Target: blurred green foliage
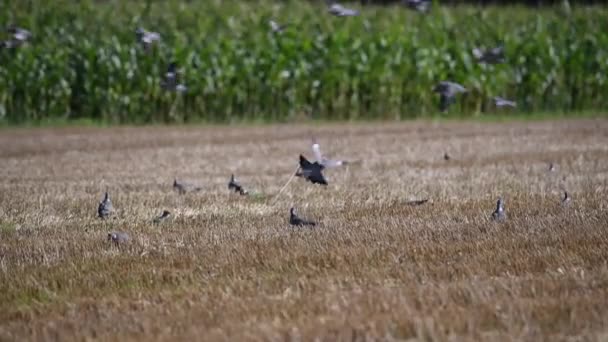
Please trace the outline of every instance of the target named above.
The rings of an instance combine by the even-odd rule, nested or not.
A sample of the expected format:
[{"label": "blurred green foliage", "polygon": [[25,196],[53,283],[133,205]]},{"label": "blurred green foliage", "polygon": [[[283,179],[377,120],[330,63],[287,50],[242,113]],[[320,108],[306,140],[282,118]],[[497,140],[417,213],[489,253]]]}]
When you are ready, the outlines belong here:
[{"label": "blurred green foliage", "polygon": [[[331,17],[322,3],[254,1],[198,1],[176,0],[159,1],[23,0],[0,4],[0,23],[13,23],[31,31],[34,37],[29,44],[13,49],[0,49],[0,122],[11,123],[39,122],[45,120],[91,120],[105,123],[279,121],[301,116],[325,119],[388,119],[426,116],[438,114],[438,97],[430,91],[439,80],[451,80],[461,83],[471,91],[458,99],[447,115],[472,116],[495,111],[491,98],[496,95],[518,101],[518,112],[605,110],[608,106],[608,83],[608,7],[574,7],[567,13],[560,7],[537,9],[522,7],[443,7],[435,3],[430,13],[425,15],[397,6],[377,7],[352,5],[361,10],[361,16],[345,18]],[[183,79],[189,89],[185,95],[162,91],[160,81],[170,60],[176,60],[183,71]],[[504,42],[508,63],[493,66],[476,63],[471,53],[472,48],[478,46],[492,47]],[[136,43],[134,30],[139,26],[161,33],[162,41],[148,54]],[[281,34],[270,31],[269,19],[292,24]],[[1,33],[0,38],[8,39],[8,33]]]}]

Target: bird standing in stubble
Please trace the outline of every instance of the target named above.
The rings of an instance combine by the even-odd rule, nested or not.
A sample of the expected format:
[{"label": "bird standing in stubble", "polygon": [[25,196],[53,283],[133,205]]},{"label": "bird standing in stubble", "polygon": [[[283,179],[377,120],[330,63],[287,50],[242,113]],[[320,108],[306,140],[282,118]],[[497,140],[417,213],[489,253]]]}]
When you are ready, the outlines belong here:
[{"label": "bird standing in stubble", "polygon": [[117,247],[128,242],[130,238],[128,234],[123,232],[111,232],[113,233],[108,233],[107,240],[110,241],[116,245]]},{"label": "bird standing in stubble", "polygon": [[104,198],[102,200],[99,204],[98,209],[98,217],[104,219],[108,217],[112,214],[113,208],[108,192],[105,192]]},{"label": "bird standing in stubble", "polygon": [[234,190],[235,193],[239,193],[241,195],[247,195],[248,193],[248,191],[244,189],[242,185],[235,179],[234,174],[231,174],[231,176],[230,180],[228,184],[228,189],[230,190]]},{"label": "bird standing in stubble", "polygon": [[170,218],[171,214],[168,210],[164,210],[161,214],[160,216],[156,217],[153,219],[153,223],[158,224],[167,220]]},{"label": "bird standing in stubble", "polygon": [[491,216],[493,221],[502,221],[506,220],[506,213],[504,208],[504,204],[503,200],[499,196],[497,203],[495,211],[493,212]]},{"label": "bird standing in stubble", "polygon": [[313,227],[316,226],[316,223],[312,221],[303,219],[297,216],[295,212],[295,208],[291,207],[293,208],[290,208],[290,217],[289,222],[291,225],[298,226],[309,226]]}]

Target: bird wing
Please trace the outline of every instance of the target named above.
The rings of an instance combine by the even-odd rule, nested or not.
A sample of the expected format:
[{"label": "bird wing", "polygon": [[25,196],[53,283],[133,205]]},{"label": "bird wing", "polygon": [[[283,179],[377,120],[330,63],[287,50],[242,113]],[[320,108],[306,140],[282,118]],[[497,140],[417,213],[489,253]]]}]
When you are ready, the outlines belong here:
[{"label": "bird wing", "polygon": [[312,163],[306,159],[303,155],[302,155],[299,156],[300,160],[299,163],[301,168],[307,170],[305,169],[309,169],[312,167]]},{"label": "bird wing", "polygon": [[312,151],[315,158],[317,162],[321,163],[323,160],[322,154],[320,150],[320,146],[318,143],[314,142],[312,145]]}]

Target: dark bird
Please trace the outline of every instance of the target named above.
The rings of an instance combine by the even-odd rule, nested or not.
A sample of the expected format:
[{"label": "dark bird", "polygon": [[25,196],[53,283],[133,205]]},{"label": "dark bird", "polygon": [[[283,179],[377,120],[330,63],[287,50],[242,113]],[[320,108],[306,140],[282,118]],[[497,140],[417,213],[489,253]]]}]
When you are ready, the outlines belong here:
[{"label": "dark bird", "polygon": [[290,217],[289,222],[291,225],[298,226],[316,226],[315,222],[303,219],[297,216],[295,212],[295,208],[291,207],[293,208],[290,208]]},{"label": "dark bird", "polygon": [[457,83],[449,81],[440,81],[432,90],[440,95],[440,111],[445,112],[449,106],[455,102],[455,98],[457,94],[467,92],[467,89],[461,85]]},{"label": "dark bird", "polygon": [[562,206],[569,206],[572,201],[572,200],[568,192],[566,191],[564,191],[564,196],[561,201]]},{"label": "dark bird", "polygon": [[349,162],[344,160],[329,159],[322,155],[320,148],[320,146],[313,137],[312,151],[317,163],[321,165],[325,168],[334,168],[339,166],[343,166],[349,164]]},{"label": "dark bird", "polygon": [[430,200],[428,199],[424,199],[420,200],[414,200],[406,202],[407,205],[412,206],[419,206],[424,204],[428,202]]},{"label": "dark bird", "polygon": [[282,33],[285,29],[286,28],[291,25],[290,23],[282,24],[282,25],[273,20],[269,20],[269,24],[273,33]]},{"label": "dark bird", "polygon": [[232,174],[230,180],[228,184],[228,189],[230,190],[234,190],[235,193],[239,193],[241,195],[247,195],[248,193],[248,191],[244,189],[240,183],[235,179],[234,174]]},{"label": "dark bird", "polygon": [[445,161],[449,161],[451,158],[447,152],[445,152],[443,158]]},{"label": "dark bird", "polygon": [[341,5],[336,2],[330,2],[328,12],[333,15],[335,16],[342,17],[353,16],[357,16],[359,15],[359,11],[353,9],[347,8]]},{"label": "dark bird", "polygon": [[202,187],[197,186],[193,184],[184,182],[178,182],[177,179],[174,179],[173,188],[179,192],[180,194],[184,194],[188,192],[194,192],[202,190]]},{"label": "dark bird", "polygon": [[301,177],[309,181],[314,184],[328,185],[328,184],[322,173],[322,171],[325,167],[317,162],[312,163],[305,158],[304,156],[300,155],[300,169],[296,172],[296,176]]},{"label": "dark bird", "polygon": [[496,46],[497,47],[485,50],[481,48],[475,48],[472,50],[472,54],[479,63],[494,64],[499,64],[505,62],[505,54],[503,45]]},{"label": "dark bird", "polygon": [[168,91],[174,91],[179,93],[183,93],[187,91],[187,87],[184,84],[180,83],[181,72],[177,68],[177,63],[173,61],[169,64],[162,80],[161,81],[161,87]]},{"label": "dark bird", "polygon": [[160,216],[154,218],[153,223],[155,223],[157,224],[165,221],[170,218],[171,214],[168,210],[164,210]]},{"label": "dark bird", "polygon": [[554,172],[556,171],[556,167],[552,161],[549,165],[548,171],[550,172]]},{"label": "dark bird", "polygon": [[497,221],[502,221],[506,220],[506,213],[504,208],[504,204],[502,198],[498,197],[497,205],[495,210],[492,214],[492,220]]},{"label": "dark bird", "polygon": [[150,49],[154,43],[161,41],[161,35],[157,32],[148,31],[141,27],[137,27],[135,31],[136,39],[142,46],[147,53]]},{"label": "dark bird", "polygon": [[424,13],[428,12],[429,8],[430,8],[431,2],[430,0],[404,0],[402,3],[408,8],[419,12]]},{"label": "dark bird", "polygon": [[505,107],[509,107],[513,108],[517,107],[517,103],[514,101],[508,100],[497,96],[493,98],[496,107],[502,108]]},{"label": "dark bird", "polygon": [[111,232],[113,233],[108,233],[107,240],[113,242],[117,247],[118,245],[127,243],[130,239],[129,235],[127,233],[121,232]]},{"label": "dark bird", "polygon": [[102,200],[99,204],[98,209],[98,217],[104,219],[108,217],[112,214],[113,208],[108,192],[105,192],[104,198]]}]

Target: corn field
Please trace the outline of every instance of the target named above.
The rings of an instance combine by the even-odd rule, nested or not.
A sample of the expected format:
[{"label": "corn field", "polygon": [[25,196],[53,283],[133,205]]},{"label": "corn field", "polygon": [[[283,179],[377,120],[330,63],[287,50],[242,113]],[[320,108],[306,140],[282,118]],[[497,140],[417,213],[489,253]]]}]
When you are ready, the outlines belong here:
[{"label": "corn field", "polygon": [[[500,96],[518,101],[512,112],[568,112],[607,109],[608,103],[608,37],[608,9],[600,6],[563,8],[441,6],[436,0],[428,14],[418,13],[398,5],[381,7],[349,4],[361,11],[360,16],[343,18],[329,15],[323,3],[252,1],[68,1],[23,0],[0,3],[0,25],[14,24],[32,31],[32,39],[21,47],[0,49],[0,122],[15,123],[42,122],[46,120],[89,120],[110,123],[281,121],[301,117],[330,120],[357,119],[396,119],[437,115],[438,97],[431,89],[438,81],[451,80],[462,84],[469,90],[449,109],[448,116],[475,116],[497,111],[492,102],[492,96]],[[160,84],[168,64],[174,60],[179,67],[188,90],[183,93],[165,91]],[[475,46],[490,48],[504,43],[506,63],[493,65],[478,63],[470,53]],[[137,26],[160,33],[161,40],[147,51],[137,42],[134,34]],[[269,19],[292,24],[280,32],[271,31]],[[0,39],[6,39],[9,33],[1,32]]]}]

